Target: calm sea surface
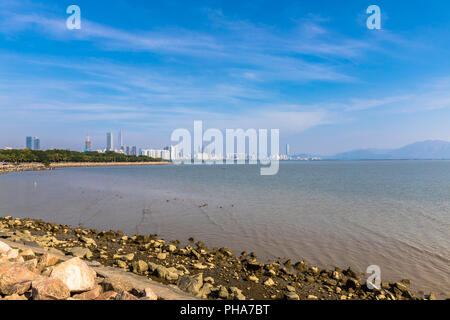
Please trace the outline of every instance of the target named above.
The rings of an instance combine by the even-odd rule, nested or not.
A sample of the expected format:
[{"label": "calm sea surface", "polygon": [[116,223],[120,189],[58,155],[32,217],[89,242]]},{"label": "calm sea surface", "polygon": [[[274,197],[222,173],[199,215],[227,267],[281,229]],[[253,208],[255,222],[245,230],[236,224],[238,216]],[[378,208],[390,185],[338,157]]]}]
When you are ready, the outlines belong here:
[{"label": "calm sea surface", "polygon": [[[260,259],[290,258],[294,261],[304,259],[322,267],[349,266],[363,273],[369,265],[375,264],[381,266],[382,280],[411,279],[413,289],[433,292],[450,297],[450,161],[382,161],[334,162],[322,161],[318,162],[283,162],[276,176],[260,176],[256,165],[203,165],[124,167],[68,168],[51,171],[13,173],[0,176],[0,215],[37,218],[51,222],[103,229],[118,229],[127,233],[156,234],[168,240],[185,240],[192,236],[210,246],[228,246],[238,254],[243,250],[256,252]],[[143,208],[149,209],[147,214],[143,214]]]}]

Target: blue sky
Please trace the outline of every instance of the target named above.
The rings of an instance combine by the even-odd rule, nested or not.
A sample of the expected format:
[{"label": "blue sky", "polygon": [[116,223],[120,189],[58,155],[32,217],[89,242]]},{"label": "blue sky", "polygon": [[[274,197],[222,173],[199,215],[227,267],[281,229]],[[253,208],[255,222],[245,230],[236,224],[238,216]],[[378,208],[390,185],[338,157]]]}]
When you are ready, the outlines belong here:
[{"label": "blue sky", "polygon": [[[105,148],[105,132],[123,130],[125,144],[143,147],[160,147],[169,143],[170,133],[177,128],[192,128],[194,120],[203,120],[205,127],[224,128],[279,128],[281,144],[290,143],[292,152],[327,154],[359,148],[394,148],[416,141],[431,139],[450,140],[450,2],[445,0],[421,1],[283,1],[77,1],[10,1],[0,0],[0,146],[24,147],[26,135],[40,136],[42,148],[71,148],[81,150],[86,132],[92,137],[94,148]],[[368,30],[366,8],[373,4],[379,5],[382,15],[382,30]],[[81,8],[81,30],[68,30],[66,8],[74,3]]]}]

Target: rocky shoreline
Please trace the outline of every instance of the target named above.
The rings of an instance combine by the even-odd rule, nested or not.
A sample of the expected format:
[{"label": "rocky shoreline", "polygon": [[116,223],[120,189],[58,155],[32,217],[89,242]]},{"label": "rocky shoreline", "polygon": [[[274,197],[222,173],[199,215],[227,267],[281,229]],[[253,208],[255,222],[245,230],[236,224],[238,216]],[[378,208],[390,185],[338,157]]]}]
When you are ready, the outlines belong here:
[{"label": "rocky shoreline", "polygon": [[[294,263],[290,260],[267,263],[259,262],[255,254],[244,252],[238,257],[227,248],[209,248],[200,241],[194,243],[194,239],[190,238],[190,244],[181,247],[179,240],[168,242],[155,236],[138,235],[128,236],[119,231],[102,231],[78,228],[35,220],[6,217],[0,218],[0,241],[4,240],[49,251],[48,253],[38,257],[19,250],[15,253],[0,252],[0,295],[3,299],[20,298],[35,299],[38,289],[33,288],[33,280],[25,280],[17,283],[30,282],[30,286],[24,284],[15,294],[3,289],[5,274],[5,265],[19,265],[36,270],[39,276],[47,276],[55,278],[53,269],[60,265],[48,265],[49,255],[54,254],[70,258],[71,263],[78,265],[84,262],[122,270],[126,273],[141,276],[174,289],[176,288],[200,299],[234,299],[238,300],[253,299],[320,300],[324,299],[339,300],[357,300],[361,299],[380,300],[436,300],[435,294],[421,295],[414,294],[408,287],[410,281],[406,279],[396,282],[383,282],[380,290],[369,290],[365,284],[365,274],[358,274],[349,268],[328,270],[309,265],[304,260]],[[103,297],[108,292],[108,298],[121,299],[143,299],[156,298],[143,290],[137,290],[128,286],[127,290],[115,289],[104,283],[105,279],[97,276],[95,282],[99,285],[84,292],[81,298],[73,292],[67,297],[67,289],[61,299],[80,299],[86,296],[97,295]],[[52,286],[60,286],[47,279]]]},{"label": "rocky shoreline", "polygon": [[56,168],[79,167],[89,167],[112,166],[132,166],[155,165],[165,165],[170,164],[170,162],[162,161],[158,162],[157,161],[153,162],[68,162],[52,163],[48,165],[41,163],[32,163],[10,164],[0,164],[0,173],[5,173],[25,171],[31,171],[52,170]]}]

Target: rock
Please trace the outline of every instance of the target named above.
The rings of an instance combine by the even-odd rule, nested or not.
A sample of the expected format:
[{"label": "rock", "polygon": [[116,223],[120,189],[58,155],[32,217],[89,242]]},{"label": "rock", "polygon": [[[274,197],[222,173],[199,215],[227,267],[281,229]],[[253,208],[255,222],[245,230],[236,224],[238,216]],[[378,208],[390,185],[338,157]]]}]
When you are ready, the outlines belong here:
[{"label": "rock", "polygon": [[146,300],[157,300],[158,298],[156,294],[155,294],[151,288],[148,287],[144,289],[145,296]]},{"label": "rock", "polygon": [[53,279],[46,278],[39,280],[32,282],[32,296],[34,300],[62,300],[66,299],[70,297],[70,291],[68,287],[59,279]]},{"label": "rock", "polygon": [[170,252],[172,252],[176,251],[177,247],[174,245],[171,244],[167,246],[166,250]]},{"label": "rock", "polygon": [[287,291],[290,292],[295,292],[296,291],[295,287],[291,286],[292,285],[287,285],[286,288]]},{"label": "rock", "polygon": [[37,268],[38,260],[36,259],[32,259],[24,262],[21,264],[31,271],[35,273],[39,272]]},{"label": "rock", "polygon": [[48,253],[56,254],[64,256],[66,254],[60,250],[59,250],[55,248],[51,248],[47,250],[50,252]]},{"label": "rock", "polygon": [[254,275],[252,275],[248,277],[248,280],[256,283],[259,283],[259,278]]},{"label": "rock", "polygon": [[204,265],[201,264],[201,263],[197,263],[193,265],[194,269],[201,270],[207,269],[208,267]]},{"label": "rock", "polygon": [[85,236],[81,236],[79,240],[83,242],[87,244],[85,245],[91,246],[89,245],[96,246],[97,246],[96,241],[91,238]]},{"label": "rock", "polygon": [[303,261],[299,261],[301,262],[297,262],[294,266],[294,269],[299,272],[303,272],[307,270],[308,266],[307,262]]},{"label": "rock", "polygon": [[11,247],[5,243],[1,241],[0,242],[0,255],[5,255],[10,249],[11,251]]},{"label": "rock", "polygon": [[246,297],[243,295],[241,290],[236,287],[230,287],[230,291],[232,295],[232,298],[236,300],[246,300]]},{"label": "rock", "polygon": [[116,261],[116,262],[119,267],[123,269],[127,269],[128,267],[128,266],[125,261],[120,260]]},{"label": "rock", "polygon": [[72,255],[81,259],[85,258],[90,259],[91,259],[93,255],[91,251],[87,248],[79,247],[73,247],[75,248],[71,248],[69,251]]},{"label": "rock", "polygon": [[27,298],[25,296],[16,294],[12,294],[14,295],[5,296],[4,298],[0,298],[0,301],[5,300],[5,301],[8,300],[27,300]]},{"label": "rock", "polygon": [[270,278],[268,278],[263,284],[266,286],[271,286],[275,285],[275,282]]},{"label": "rock", "polygon": [[115,300],[117,293],[113,291],[108,291],[99,295],[95,300]]},{"label": "rock", "polygon": [[194,295],[198,295],[201,287],[203,286],[203,275],[204,274],[200,273],[198,274],[193,276],[189,276],[185,275],[179,278],[178,281],[177,285],[181,290],[185,291]]},{"label": "rock", "polygon": [[115,300],[139,300],[139,299],[130,293],[126,291],[121,291],[116,295]]},{"label": "rock", "polygon": [[309,300],[318,300],[318,297],[314,295],[308,295],[307,298]]},{"label": "rock", "polygon": [[318,275],[320,273],[320,269],[317,267],[312,267],[308,270],[311,274],[316,275]]},{"label": "rock", "polygon": [[113,291],[117,293],[123,291],[128,291],[126,292],[132,291],[133,287],[131,283],[119,277],[109,277],[111,278],[106,278],[102,281],[101,285],[102,285],[104,291]]},{"label": "rock", "polygon": [[2,255],[4,256],[8,259],[15,259],[19,257],[19,250],[15,249],[10,249],[9,251]]},{"label": "rock", "polygon": [[213,285],[214,285],[215,281],[214,278],[213,278],[209,276],[205,278],[204,277],[204,282],[209,283]]},{"label": "rock", "polygon": [[16,263],[17,264],[6,264],[0,265],[0,294],[4,295],[21,294],[29,290],[32,281],[37,279],[40,276],[32,272],[24,266]]},{"label": "rock", "polygon": [[433,293],[429,293],[431,294],[426,295],[426,298],[429,300],[435,300],[437,299],[435,294]]},{"label": "rock", "polygon": [[202,298],[202,299],[206,299],[211,292],[212,290],[213,285],[209,283],[204,283],[204,284],[200,290],[198,296]]},{"label": "rock", "polygon": [[158,253],[156,257],[157,259],[161,260],[165,260],[167,256],[167,253]]},{"label": "rock", "polygon": [[45,253],[45,254],[40,257],[39,256],[38,262],[38,266],[37,266],[39,270],[42,270],[47,267],[55,265],[60,259],[54,255],[49,253]]},{"label": "rock", "polygon": [[223,286],[222,287],[221,285],[218,293],[218,297],[222,299],[229,299],[229,294],[227,288]]},{"label": "rock", "polygon": [[252,271],[256,271],[261,270],[264,266],[264,264],[256,261],[257,260],[249,260],[251,261],[247,261],[246,266],[247,269]]},{"label": "rock", "polygon": [[95,281],[96,273],[83,261],[79,258],[75,257],[56,266],[53,269],[50,276],[53,279],[59,279],[66,284],[71,292],[80,292],[92,290],[96,285]]},{"label": "rock", "polygon": [[101,286],[99,285],[98,284],[95,288],[89,291],[79,294],[73,296],[74,299],[79,300],[94,300],[99,297],[102,292],[103,291]]},{"label": "rock", "polygon": [[145,261],[141,260],[133,262],[132,267],[134,272],[140,274],[145,272],[148,271],[149,268],[147,263]]},{"label": "rock", "polygon": [[300,299],[299,295],[294,292],[290,292],[290,291],[286,293],[285,292],[285,296],[286,300],[300,300]]},{"label": "rock", "polygon": [[342,279],[342,275],[341,273],[337,271],[333,271],[332,276],[332,278],[336,280],[340,280]]},{"label": "rock", "polygon": [[127,261],[131,261],[133,260],[135,255],[133,254],[135,253],[130,253],[125,255],[124,256],[125,260]]},{"label": "rock", "polygon": [[35,256],[35,255],[32,249],[29,248],[25,250],[20,253],[19,255],[29,260],[29,259],[33,259]]},{"label": "rock", "polygon": [[346,284],[346,288],[351,289],[356,289],[360,288],[361,285],[360,284],[358,280],[351,278],[347,280]]}]

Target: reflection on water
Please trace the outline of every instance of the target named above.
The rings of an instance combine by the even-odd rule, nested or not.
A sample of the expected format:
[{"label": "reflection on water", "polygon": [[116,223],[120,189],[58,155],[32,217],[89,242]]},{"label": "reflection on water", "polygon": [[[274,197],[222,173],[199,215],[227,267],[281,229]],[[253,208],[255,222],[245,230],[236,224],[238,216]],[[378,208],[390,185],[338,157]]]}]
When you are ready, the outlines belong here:
[{"label": "reflection on water", "polygon": [[157,234],[167,239],[184,241],[190,237],[203,241],[210,246],[227,246],[239,253],[243,250],[256,252],[261,259],[285,258],[304,259],[323,267],[350,266],[362,272],[370,265],[380,265],[382,279],[411,279],[416,288],[450,295],[449,267],[450,247],[450,161],[391,161],[331,162],[284,162],[276,176],[260,176],[258,167],[245,165],[218,166],[173,166],[69,168],[45,172],[23,172],[0,176],[0,215],[38,218],[62,224],[80,225],[104,230],[115,229],[131,234]]}]

